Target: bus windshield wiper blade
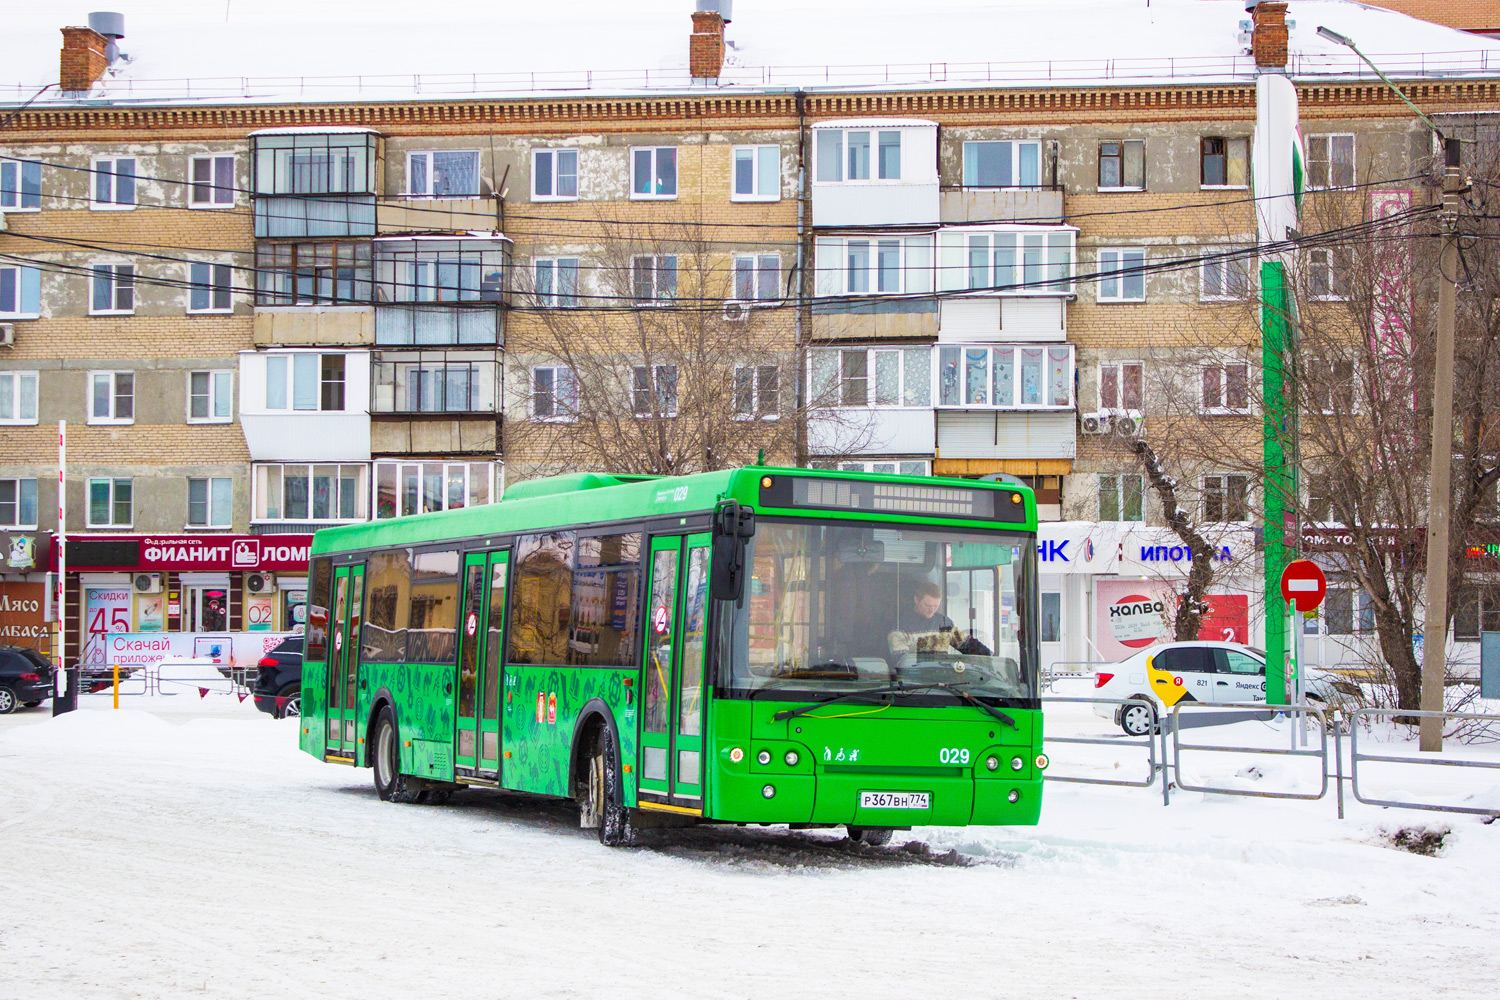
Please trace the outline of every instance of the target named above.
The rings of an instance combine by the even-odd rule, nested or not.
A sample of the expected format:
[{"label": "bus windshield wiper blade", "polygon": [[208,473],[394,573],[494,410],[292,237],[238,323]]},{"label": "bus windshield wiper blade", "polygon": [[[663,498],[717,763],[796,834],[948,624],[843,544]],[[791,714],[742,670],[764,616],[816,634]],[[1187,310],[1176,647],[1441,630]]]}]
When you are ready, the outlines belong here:
[{"label": "bus windshield wiper blade", "polygon": [[923,686],[939,688],[946,690],[982,709],[1005,725],[1011,728],[1016,728],[1016,722],[1012,717],[998,709],[991,706],[961,687],[950,683],[942,682],[933,682]]},{"label": "bus windshield wiper blade", "polygon": [[802,715],[825,705],[859,696],[879,695],[914,690],[905,684],[897,683],[886,687],[856,690],[840,693],[816,702],[794,709],[783,710],[773,714],[772,721],[782,721]]}]

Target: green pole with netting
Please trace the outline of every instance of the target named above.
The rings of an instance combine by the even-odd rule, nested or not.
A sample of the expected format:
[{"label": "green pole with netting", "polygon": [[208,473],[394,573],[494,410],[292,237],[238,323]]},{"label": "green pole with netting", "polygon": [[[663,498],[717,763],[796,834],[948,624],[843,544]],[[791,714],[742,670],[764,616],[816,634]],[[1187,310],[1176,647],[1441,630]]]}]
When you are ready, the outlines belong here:
[{"label": "green pole with netting", "polygon": [[1281,574],[1289,559],[1285,535],[1287,499],[1295,489],[1294,456],[1288,454],[1293,437],[1294,414],[1289,414],[1285,390],[1285,359],[1292,334],[1289,322],[1291,307],[1283,261],[1264,261],[1261,265],[1261,313],[1263,364],[1264,429],[1263,455],[1264,471],[1264,593],[1265,597],[1266,703],[1286,704],[1287,679],[1284,667],[1288,647],[1287,606],[1281,595]]}]

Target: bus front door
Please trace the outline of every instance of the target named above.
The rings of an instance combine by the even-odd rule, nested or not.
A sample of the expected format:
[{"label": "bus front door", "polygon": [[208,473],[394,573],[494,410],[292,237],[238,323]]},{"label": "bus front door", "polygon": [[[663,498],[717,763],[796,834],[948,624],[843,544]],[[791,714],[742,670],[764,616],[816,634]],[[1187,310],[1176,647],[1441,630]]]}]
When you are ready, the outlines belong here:
[{"label": "bus front door", "polygon": [[363,566],[336,568],[334,582],[332,651],[327,669],[326,756],[354,759],[357,755],[357,673],[363,586]]},{"label": "bus front door", "polygon": [[702,814],[702,756],[705,683],[704,668],[709,557],[709,535],[655,537],[651,544],[648,613],[640,734],[641,766],[638,784],[642,808],[664,808],[678,813]]},{"label": "bus front door", "polygon": [[458,772],[495,777],[500,767],[499,699],[508,552],[470,554],[466,557],[463,574],[464,603],[460,634],[455,744],[455,764]]},{"label": "bus front door", "polygon": [[480,697],[478,725],[479,754],[477,768],[480,773],[497,777],[501,768],[500,705],[502,658],[504,646],[504,616],[506,605],[506,586],[508,567],[508,552],[490,553],[487,567],[488,585],[484,621],[483,646],[480,659],[483,665],[479,687]]}]

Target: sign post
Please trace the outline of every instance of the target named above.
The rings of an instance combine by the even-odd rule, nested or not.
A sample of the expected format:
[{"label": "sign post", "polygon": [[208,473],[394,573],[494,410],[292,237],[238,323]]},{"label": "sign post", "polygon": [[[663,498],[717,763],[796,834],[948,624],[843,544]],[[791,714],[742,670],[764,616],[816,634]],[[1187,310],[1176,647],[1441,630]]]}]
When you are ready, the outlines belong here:
[{"label": "sign post", "polygon": [[[1293,606],[1294,611],[1303,613],[1317,609],[1325,598],[1327,589],[1326,575],[1317,564],[1307,559],[1298,559],[1289,563],[1281,573],[1280,586],[1283,599]],[[1302,709],[1306,709],[1306,686],[1303,653],[1303,623],[1300,615],[1294,614],[1293,623],[1295,702]],[[1307,740],[1306,711],[1300,717],[1299,731],[1301,744],[1306,747]]]}]

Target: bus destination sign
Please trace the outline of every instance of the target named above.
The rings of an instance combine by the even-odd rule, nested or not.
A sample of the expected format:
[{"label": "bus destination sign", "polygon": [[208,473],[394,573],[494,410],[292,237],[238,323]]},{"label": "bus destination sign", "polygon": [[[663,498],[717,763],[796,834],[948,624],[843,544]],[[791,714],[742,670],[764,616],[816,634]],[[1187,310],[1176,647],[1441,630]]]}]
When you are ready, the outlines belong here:
[{"label": "bus destination sign", "polygon": [[761,490],[761,504],[773,507],[804,507],[874,513],[1024,522],[1026,518],[1025,506],[1020,494],[1004,490],[987,489],[794,476],[777,476]]}]

